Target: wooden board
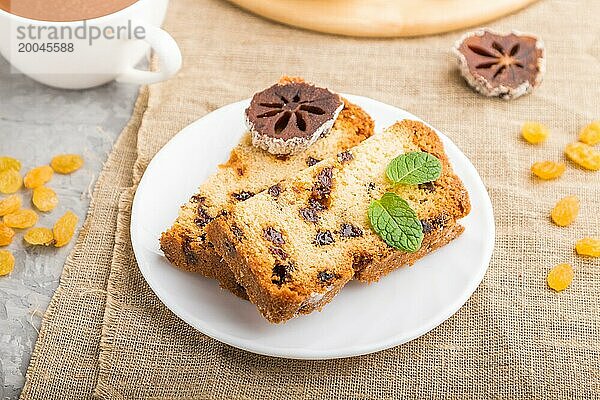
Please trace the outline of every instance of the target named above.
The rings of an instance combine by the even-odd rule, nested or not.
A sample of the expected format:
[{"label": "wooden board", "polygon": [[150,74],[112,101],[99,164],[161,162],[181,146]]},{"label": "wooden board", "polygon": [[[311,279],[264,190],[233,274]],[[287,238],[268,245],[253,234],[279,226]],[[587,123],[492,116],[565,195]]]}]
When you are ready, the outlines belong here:
[{"label": "wooden board", "polygon": [[272,20],[294,26],[322,32],[352,36],[377,37],[391,37],[424,35],[444,32],[482,24],[525,7],[538,0],[229,0],[247,10]]}]

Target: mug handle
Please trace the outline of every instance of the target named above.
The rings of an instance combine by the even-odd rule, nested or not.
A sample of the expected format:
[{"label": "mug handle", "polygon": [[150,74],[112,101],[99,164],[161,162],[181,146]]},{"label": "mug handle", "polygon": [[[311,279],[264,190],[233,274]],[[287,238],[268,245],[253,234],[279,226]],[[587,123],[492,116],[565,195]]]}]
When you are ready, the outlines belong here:
[{"label": "mug handle", "polygon": [[144,27],[146,35],[144,39],[151,47],[157,56],[160,63],[160,71],[146,71],[137,69],[132,66],[115,78],[119,82],[139,84],[150,84],[160,82],[168,79],[175,75],[180,69],[182,64],[182,55],[178,45],[170,34],[160,28],[147,24],[139,22],[133,22],[134,26],[140,26]]}]

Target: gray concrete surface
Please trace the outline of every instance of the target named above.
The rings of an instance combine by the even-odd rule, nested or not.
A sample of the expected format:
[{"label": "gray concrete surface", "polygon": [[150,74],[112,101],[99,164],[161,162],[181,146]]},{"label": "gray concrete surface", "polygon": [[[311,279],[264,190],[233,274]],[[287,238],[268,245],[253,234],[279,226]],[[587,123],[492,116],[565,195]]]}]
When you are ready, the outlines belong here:
[{"label": "gray concrete surface", "polygon": [[[107,156],[116,138],[129,119],[138,90],[136,86],[112,83],[99,88],[83,91],[65,91],[48,88],[33,81],[22,75],[11,74],[8,63],[0,56],[0,155],[10,155],[22,161],[24,171],[32,167],[49,163],[53,155],[61,153],[81,153],[85,160],[85,167],[70,176],[56,175],[49,185],[56,191],[60,199],[59,206],[52,212],[40,218],[39,226],[49,226],[69,208],[79,215],[81,224],[90,202],[90,191]],[[57,285],[66,258],[73,244],[59,249],[51,248],[25,248],[22,243],[22,232],[19,232],[8,249],[15,255],[16,263],[13,273],[6,277],[0,277],[0,399],[6,400],[18,398],[41,322],[41,318]],[[24,205],[30,204],[30,196],[23,194]]]}]

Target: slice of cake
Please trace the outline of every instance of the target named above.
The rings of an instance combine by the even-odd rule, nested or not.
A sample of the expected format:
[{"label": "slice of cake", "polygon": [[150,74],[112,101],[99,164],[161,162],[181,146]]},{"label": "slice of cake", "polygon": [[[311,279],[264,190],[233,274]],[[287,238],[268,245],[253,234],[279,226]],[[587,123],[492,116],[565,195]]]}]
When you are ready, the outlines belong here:
[{"label": "slice of cake", "polygon": [[[276,323],[320,309],[353,277],[362,281],[371,282],[403,265],[412,263],[460,235],[464,228],[456,222],[470,212],[470,205],[468,195],[461,181],[453,172],[438,136],[422,123],[406,120],[397,123],[353,148],[334,157],[323,161],[274,186],[278,189],[265,191],[242,203],[237,204],[227,215],[212,222],[207,227],[208,239],[230,267],[239,283],[245,288],[249,297],[266,319]],[[393,192],[405,200],[416,214],[415,220],[422,238],[419,249],[413,252],[398,250],[389,246],[372,228],[368,216],[368,210],[373,200],[380,199],[386,192]],[[441,172],[435,181],[418,185],[399,185],[392,183],[386,175],[386,169],[392,160],[401,154],[416,151],[426,152],[438,158]]]},{"label": "slice of cake", "polygon": [[[372,119],[361,108],[343,99],[343,108],[336,116],[333,127],[305,150],[293,155],[274,155],[253,145],[251,132],[246,133],[236,147],[232,150],[228,161],[219,167],[216,173],[209,177],[199,190],[181,209],[178,217],[172,226],[162,234],[160,241],[161,248],[168,260],[177,267],[184,270],[199,273],[207,277],[217,279],[221,286],[246,299],[245,290],[238,285],[230,269],[221,262],[221,258],[206,239],[205,225],[225,214],[230,206],[248,199],[265,189],[275,197],[278,191],[277,182],[326,158],[331,157],[356,145],[372,135],[374,126]],[[283,87],[297,87],[302,80],[295,78],[285,78],[278,84]],[[302,111],[293,113],[287,124],[295,121],[296,115],[307,120],[311,116]],[[306,131],[311,127],[308,123],[300,126]],[[302,131],[296,128],[294,134],[296,139]],[[265,106],[267,115],[275,114]],[[279,104],[263,103],[269,106],[278,107]],[[279,133],[286,133],[291,128],[287,127]],[[281,92],[293,100],[295,95],[288,96],[287,92]],[[280,114],[285,117],[287,109]],[[316,110],[316,106],[308,110]],[[278,120],[271,125],[276,125]]]}]

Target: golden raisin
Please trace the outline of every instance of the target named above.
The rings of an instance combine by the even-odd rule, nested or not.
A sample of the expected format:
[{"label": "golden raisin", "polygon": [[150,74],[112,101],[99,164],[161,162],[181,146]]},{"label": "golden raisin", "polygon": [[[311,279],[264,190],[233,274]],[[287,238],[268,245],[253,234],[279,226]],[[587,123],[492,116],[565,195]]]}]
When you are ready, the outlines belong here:
[{"label": "golden raisin", "polygon": [[23,229],[29,228],[36,224],[38,219],[38,215],[32,210],[28,209],[22,209],[14,213],[8,214],[3,217],[3,223],[12,228]]},{"label": "golden raisin", "polygon": [[17,192],[21,187],[23,183],[23,180],[19,172],[13,169],[8,169],[0,172],[0,193],[9,194]]},{"label": "golden raisin", "polygon": [[51,166],[55,172],[62,174],[69,174],[81,168],[84,162],[82,157],[78,155],[74,154],[62,154],[54,157],[51,161]]},{"label": "golden raisin", "polygon": [[528,142],[532,144],[538,144],[546,140],[549,135],[549,129],[544,125],[540,123],[528,121],[529,122],[525,122],[522,128],[521,133],[524,139]]},{"label": "golden raisin", "polygon": [[55,242],[55,247],[61,247],[65,245],[70,241],[74,234],[78,222],[78,218],[72,211],[68,211],[58,220],[57,220],[53,228],[53,234]]},{"label": "golden raisin", "polygon": [[21,163],[16,159],[10,157],[2,156],[4,157],[0,157],[0,171],[9,170],[7,169],[12,169],[16,171],[20,171],[21,167]]},{"label": "golden raisin", "polygon": [[556,225],[564,227],[570,225],[576,218],[579,212],[580,204],[579,199],[575,196],[567,196],[557,202],[551,212],[551,217],[553,221]]},{"label": "golden raisin", "polygon": [[570,284],[574,276],[574,271],[571,265],[564,263],[566,264],[559,264],[550,270],[547,277],[547,282],[548,286],[556,291],[561,291],[567,288]]},{"label": "golden raisin", "polygon": [[562,163],[558,163],[551,161],[542,161],[534,163],[531,167],[531,172],[538,177],[545,180],[555,179],[559,177],[564,173],[566,169],[566,165]]},{"label": "golden raisin", "polygon": [[47,228],[39,227],[29,229],[24,236],[24,240],[29,244],[34,245],[43,245],[47,246],[53,243],[54,238],[52,230]]},{"label": "golden raisin", "polygon": [[17,211],[21,208],[22,202],[21,197],[15,194],[0,200],[0,216],[3,216],[7,214],[13,213]]},{"label": "golden raisin", "polygon": [[14,268],[15,260],[13,254],[8,251],[4,250],[0,250],[0,276],[4,276],[9,274],[10,273],[11,273]]},{"label": "golden raisin", "polygon": [[6,246],[10,245],[15,234],[14,230],[4,224],[4,223],[0,222],[0,246]]},{"label": "golden raisin", "polygon": [[42,166],[31,169],[24,177],[24,186],[31,189],[36,188],[43,185],[49,181],[52,177],[53,173],[53,169],[49,166],[45,165],[47,166]]},{"label": "golden raisin", "polygon": [[585,237],[576,242],[576,250],[578,254],[583,255],[594,257],[600,257],[600,238]]},{"label": "golden raisin", "polygon": [[591,146],[593,146],[600,143],[600,120],[593,122],[582,129],[579,137],[579,141]]},{"label": "golden raisin", "polygon": [[595,171],[600,170],[600,152],[597,151],[592,147],[586,144],[579,142],[575,142],[567,145],[565,149],[565,153],[569,159],[584,168]]},{"label": "golden raisin", "polygon": [[33,189],[32,201],[35,206],[39,210],[43,212],[47,212],[53,210],[57,206],[58,202],[58,198],[56,194],[52,189],[45,186],[41,186]]}]

